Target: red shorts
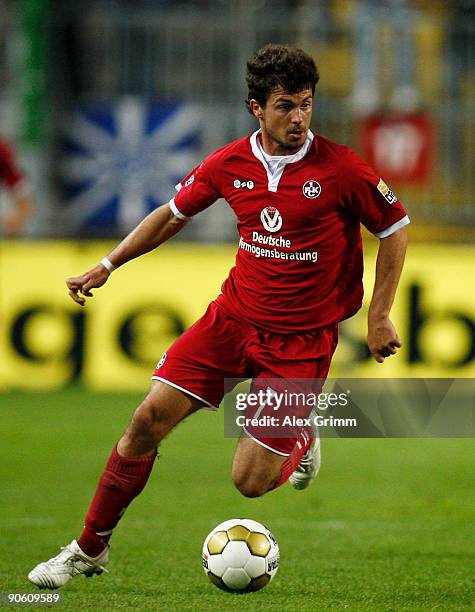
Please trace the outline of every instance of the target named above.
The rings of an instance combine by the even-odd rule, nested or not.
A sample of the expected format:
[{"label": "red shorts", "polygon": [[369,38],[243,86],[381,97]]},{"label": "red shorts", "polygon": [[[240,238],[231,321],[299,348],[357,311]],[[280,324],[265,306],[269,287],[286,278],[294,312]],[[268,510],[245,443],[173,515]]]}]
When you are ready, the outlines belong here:
[{"label": "red shorts", "polygon": [[[177,339],[160,360],[152,378],[167,383],[200,400],[209,408],[217,409],[225,393],[232,389],[225,389],[225,379],[244,379],[252,378],[255,383],[260,379],[317,379],[324,380],[327,376],[331,360],[338,341],[338,325],[334,324],[308,332],[283,334],[258,329],[246,322],[232,317],[213,301],[203,316]],[[281,455],[288,456],[296,443],[296,438],[268,438],[250,434],[258,443]]]}]

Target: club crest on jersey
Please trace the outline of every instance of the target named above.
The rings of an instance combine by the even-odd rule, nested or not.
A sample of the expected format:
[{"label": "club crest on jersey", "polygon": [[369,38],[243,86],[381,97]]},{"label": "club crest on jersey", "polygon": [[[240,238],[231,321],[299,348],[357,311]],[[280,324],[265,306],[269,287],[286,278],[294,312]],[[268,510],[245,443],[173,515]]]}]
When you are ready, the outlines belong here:
[{"label": "club crest on jersey", "polygon": [[317,181],[313,180],[309,180],[304,183],[302,188],[304,196],[311,199],[317,198],[321,193],[321,185]]},{"label": "club crest on jersey", "polygon": [[156,369],[159,369],[164,363],[166,359],[167,355],[167,353],[165,352],[160,359],[157,364]]},{"label": "club crest on jersey", "polygon": [[266,230],[273,233],[278,231],[281,229],[283,222],[282,216],[276,208],[271,206],[269,206],[261,210],[260,217],[261,221],[263,225]]},{"label": "club crest on jersey", "polygon": [[393,192],[388,186],[382,179],[380,179],[377,188],[387,201],[390,204],[394,204],[397,202],[397,198]]}]

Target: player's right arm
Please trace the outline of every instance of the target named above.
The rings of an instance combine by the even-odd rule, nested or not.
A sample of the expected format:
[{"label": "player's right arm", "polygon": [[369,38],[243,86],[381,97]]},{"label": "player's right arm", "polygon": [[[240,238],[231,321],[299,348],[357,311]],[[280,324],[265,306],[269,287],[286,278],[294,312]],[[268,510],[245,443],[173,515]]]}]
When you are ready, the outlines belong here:
[{"label": "player's right arm", "polygon": [[126,236],[122,242],[107,255],[107,259],[113,267],[110,272],[104,264],[100,263],[88,271],[81,275],[69,278],[66,281],[70,296],[74,301],[82,306],[86,303],[85,297],[92,297],[91,289],[98,288],[105,284],[112,270],[135,258],[154,249],[180,231],[189,220],[179,218],[173,213],[168,203],[156,209],[143,219],[141,223]]},{"label": "player's right arm", "polygon": [[220,160],[219,152],[214,152],[191,172],[182,181],[176,188],[178,193],[169,203],[156,209],[145,218],[119,245],[108,254],[104,261],[82,275],[67,279],[66,283],[68,287],[70,297],[82,307],[85,303],[85,297],[91,297],[91,289],[101,287],[107,280],[112,270],[137,257],[154,249],[181,230],[191,217],[212,204],[221,194],[215,183],[217,170]]}]

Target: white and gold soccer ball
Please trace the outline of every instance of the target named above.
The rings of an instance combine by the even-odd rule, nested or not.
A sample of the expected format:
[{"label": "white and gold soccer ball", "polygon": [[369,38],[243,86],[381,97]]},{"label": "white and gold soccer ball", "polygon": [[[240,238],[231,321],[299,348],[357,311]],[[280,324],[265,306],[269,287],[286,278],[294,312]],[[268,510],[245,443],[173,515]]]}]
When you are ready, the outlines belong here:
[{"label": "white and gold soccer ball", "polygon": [[214,585],[224,590],[234,592],[243,592],[256,591],[261,589],[272,580],[278,569],[279,563],[279,547],[273,535],[265,526],[251,519],[230,519],[218,525],[206,538],[203,546],[202,559],[204,569],[209,578]]}]

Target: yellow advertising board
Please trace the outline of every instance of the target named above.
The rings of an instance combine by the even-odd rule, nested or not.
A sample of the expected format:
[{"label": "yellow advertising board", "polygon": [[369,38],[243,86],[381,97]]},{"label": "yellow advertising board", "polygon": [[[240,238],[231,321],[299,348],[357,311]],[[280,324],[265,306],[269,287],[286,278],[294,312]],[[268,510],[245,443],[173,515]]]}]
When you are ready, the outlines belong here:
[{"label": "yellow advertising board", "polygon": [[[57,388],[76,381],[98,390],[146,390],[155,364],[173,340],[203,313],[208,303],[218,295],[220,286],[234,262],[235,246],[169,244],[116,270],[107,284],[82,308],[68,299],[64,278],[90,269],[113,245],[103,242],[23,242],[5,241],[0,246],[0,389],[15,388],[46,390]],[[378,364],[368,355],[366,345],[366,312],[374,277],[375,250],[371,244],[366,252],[365,305],[359,314],[341,325],[340,341],[331,371],[332,376],[362,377],[474,377],[475,370],[475,247],[449,245],[416,245],[410,247],[403,276],[392,316],[404,345],[398,355]]]},{"label": "yellow advertising board", "polygon": [[375,259],[376,252],[375,245],[365,253],[365,297],[362,309],[357,315],[340,326],[340,340],[331,373],[335,376],[374,377],[412,377],[431,378],[475,377],[475,247],[458,245],[426,244],[409,245],[403,273],[391,315],[403,345],[397,356],[386,359],[383,364],[378,364],[368,355],[366,343],[366,318],[374,281]]}]

